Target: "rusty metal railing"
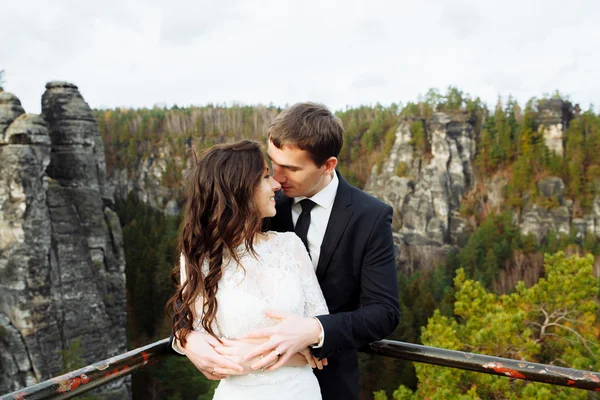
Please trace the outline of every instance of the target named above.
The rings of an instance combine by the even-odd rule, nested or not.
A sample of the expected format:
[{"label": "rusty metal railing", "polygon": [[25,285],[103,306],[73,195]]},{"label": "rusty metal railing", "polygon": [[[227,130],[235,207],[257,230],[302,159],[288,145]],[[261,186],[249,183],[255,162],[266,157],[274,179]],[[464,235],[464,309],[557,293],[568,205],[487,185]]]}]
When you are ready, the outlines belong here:
[{"label": "rusty metal railing", "polygon": [[31,400],[54,399],[66,399],[74,397],[111,381],[129,374],[140,368],[154,364],[160,359],[169,354],[169,338],[161,340],[114,357],[104,360],[60,376],[55,377],[35,385],[24,388],[2,396],[0,400]]},{"label": "rusty metal railing", "polygon": [[[382,340],[371,344],[360,350],[368,353],[401,359],[513,378],[600,392],[600,373],[573,369],[484,355],[387,340]],[[155,363],[160,359],[172,353],[169,347],[169,339],[164,339],[148,345],[51,379],[46,381],[2,396],[0,400],[27,400],[64,399],[71,398],[133,372],[138,369]]]},{"label": "rusty metal railing", "polygon": [[600,373],[592,372],[523,361],[439,348],[387,340],[383,340],[371,344],[363,350],[368,353],[381,355],[389,357],[466,370],[524,380],[533,381],[568,387],[594,391],[600,391]]}]

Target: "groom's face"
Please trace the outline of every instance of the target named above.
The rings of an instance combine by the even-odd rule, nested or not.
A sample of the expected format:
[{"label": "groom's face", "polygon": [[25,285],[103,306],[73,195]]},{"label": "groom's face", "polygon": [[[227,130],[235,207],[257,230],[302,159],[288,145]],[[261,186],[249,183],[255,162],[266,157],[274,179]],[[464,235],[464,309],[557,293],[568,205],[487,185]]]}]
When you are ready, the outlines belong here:
[{"label": "groom's face", "polygon": [[326,176],[327,174],[325,165],[318,167],[311,158],[309,153],[294,146],[285,146],[278,148],[269,140],[268,149],[268,155],[272,163],[273,173],[273,178],[280,183],[282,192],[288,197],[298,197],[302,196],[311,197],[322,189],[329,181]]}]

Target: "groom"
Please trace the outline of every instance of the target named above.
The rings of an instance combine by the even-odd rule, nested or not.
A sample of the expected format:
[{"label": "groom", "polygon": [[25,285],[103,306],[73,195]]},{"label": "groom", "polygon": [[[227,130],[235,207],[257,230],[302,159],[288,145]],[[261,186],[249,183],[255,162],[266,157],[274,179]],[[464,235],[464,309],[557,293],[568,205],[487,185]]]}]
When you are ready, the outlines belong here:
[{"label": "groom", "polygon": [[[310,346],[315,357],[328,360],[328,365],[321,370],[315,369],[324,400],[345,399],[358,399],[358,348],[392,334],[399,321],[399,309],[393,240],[391,227],[392,211],[391,207],[347,183],[335,169],[343,142],[343,128],[340,120],[324,106],[312,103],[298,103],[283,111],[270,125],[268,131],[268,154],[273,166],[274,177],[281,185],[282,189],[277,202],[277,215],[271,219],[271,229],[278,231],[295,231],[307,247],[330,314],[309,318],[269,310],[268,315],[282,321],[273,327],[253,332],[247,337],[270,337],[267,342],[257,347],[246,359],[261,354],[268,354],[252,367],[257,369],[269,366],[269,371],[280,367],[294,354]],[[217,368],[217,377],[228,375],[227,371],[232,369],[225,360],[216,360],[200,335],[189,336],[186,354],[207,377],[215,379],[215,368],[207,369],[209,365],[223,364],[223,369]],[[202,357],[209,356],[211,364]]]}]

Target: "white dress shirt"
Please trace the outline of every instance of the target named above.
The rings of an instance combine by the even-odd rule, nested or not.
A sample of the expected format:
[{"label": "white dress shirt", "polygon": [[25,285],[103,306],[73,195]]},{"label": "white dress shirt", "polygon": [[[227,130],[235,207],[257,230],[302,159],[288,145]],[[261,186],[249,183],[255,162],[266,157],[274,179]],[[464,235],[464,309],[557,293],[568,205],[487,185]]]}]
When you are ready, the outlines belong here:
[{"label": "white dress shirt", "polygon": [[[307,235],[307,241],[314,269],[316,270],[320,254],[321,246],[329,220],[339,184],[339,180],[334,170],[333,177],[330,183],[317,193],[309,198],[316,204],[311,211],[311,220]],[[294,228],[303,208],[298,202],[308,197],[295,197],[292,209],[292,217]]]},{"label": "white dress shirt", "polygon": [[[316,204],[311,211],[311,220],[307,235],[307,241],[312,263],[315,270],[317,269],[321,247],[329,220],[339,184],[339,180],[334,170],[333,177],[330,183],[310,198]],[[299,202],[308,197],[295,197],[292,209],[292,217],[294,228],[302,211],[302,208]],[[321,329],[321,333],[319,343],[310,347],[317,348],[322,348],[324,341],[324,330],[321,322],[317,319]]]}]

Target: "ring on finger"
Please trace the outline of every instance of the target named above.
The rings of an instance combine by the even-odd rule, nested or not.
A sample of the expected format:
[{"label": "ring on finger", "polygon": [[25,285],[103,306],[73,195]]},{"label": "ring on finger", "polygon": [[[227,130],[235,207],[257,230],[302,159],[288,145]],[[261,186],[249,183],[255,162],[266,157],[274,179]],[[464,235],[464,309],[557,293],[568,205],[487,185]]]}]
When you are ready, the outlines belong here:
[{"label": "ring on finger", "polygon": [[216,368],[213,368],[211,372],[211,374],[213,374],[214,376]]},{"label": "ring on finger", "polygon": [[273,350],[277,357],[280,357],[281,355],[281,353],[276,349]]}]

